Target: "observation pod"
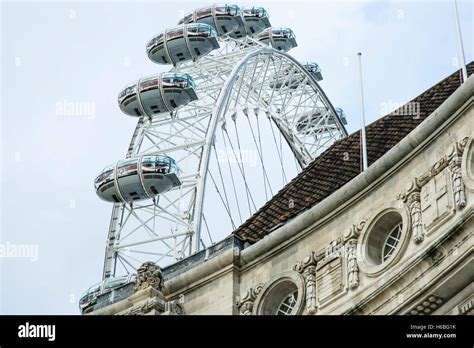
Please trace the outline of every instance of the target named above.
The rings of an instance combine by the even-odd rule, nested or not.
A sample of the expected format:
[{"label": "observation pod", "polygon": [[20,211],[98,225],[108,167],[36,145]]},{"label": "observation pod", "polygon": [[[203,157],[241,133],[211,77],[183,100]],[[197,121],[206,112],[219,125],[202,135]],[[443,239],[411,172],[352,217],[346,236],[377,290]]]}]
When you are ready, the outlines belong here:
[{"label": "observation pod", "polygon": [[[299,72],[294,73],[291,79],[288,75],[291,73],[288,69],[284,69],[282,72],[280,77],[274,77],[273,80],[269,83],[269,87],[279,89],[284,86],[288,86],[292,89],[296,89],[300,81],[302,81],[305,77]],[[306,63],[302,65],[304,69],[312,75],[317,81],[321,81],[323,79],[322,76],[321,71],[319,67],[316,63]]]},{"label": "observation pod", "polygon": [[264,30],[259,34],[257,35],[256,39],[261,42],[270,45],[274,48],[284,52],[286,52],[293,48],[297,47],[295,36],[292,30],[288,28],[277,28],[271,27]]},{"label": "observation pod", "polygon": [[[318,108],[315,112],[301,116],[298,120],[296,124],[296,129],[298,133],[308,134],[313,133],[317,133],[317,127],[324,125],[320,123],[325,122],[321,119],[326,116],[326,110],[322,108]],[[336,108],[335,110],[341,121],[344,125],[348,124],[344,113],[341,108]],[[333,118],[329,118],[325,124],[332,125],[336,125],[336,120]]]},{"label": "observation pod", "polygon": [[155,197],[161,193],[168,191],[173,188],[181,185],[178,175],[179,170],[175,161],[170,157],[163,155],[144,155],[140,156],[136,156],[122,160],[105,168],[100,175],[98,175],[94,182],[97,195],[105,201],[118,203],[120,202],[129,203]]},{"label": "observation pod", "polygon": [[171,64],[176,65],[176,63],[198,58],[206,55],[215,49],[220,47],[217,41],[217,33],[213,26],[206,24],[192,23],[190,24],[180,25],[159,34],[149,41],[146,47],[146,51],[149,59],[158,64]]},{"label": "observation pod", "polygon": [[246,35],[245,30],[245,26],[242,11],[237,5],[213,5],[213,6],[197,9],[180,20],[178,24],[195,23],[204,23],[213,26],[217,31],[219,36],[223,36],[235,32],[234,35],[239,35],[239,37],[243,37]]},{"label": "observation pod", "polygon": [[335,110],[341,121],[344,125],[347,125],[347,120],[346,115],[342,108],[335,108]]},{"label": "observation pod", "polygon": [[197,95],[195,91],[196,86],[192,78],[188,74],[180,73],[161,73],[161,74],[141,79],[137,82],[129,85],[120,92],[118,98],[118,102],[121,110],[126,114],[132,116],[142,116],[146,115],[150,116],[165,112],[171,112],[181,106],[198,99]]},{"label": "observation pod", "polygon": [[262,7],[243,7],[243,14],[245,25],[247,35],[252,36],[257,35],[265,29],[271,27],[269,16],[266,10]]},{"label": "observation pod", "polygon": [[317,82],[322,81],[323,79],[320,67],[315,63],[307,63],[302,66],[305,68],[306,72],[307,71],[314,77]]},{"label": "observation pod", "polygon": [[79,308],[82,314],[88,313],[93,311],[94,306],[97,302],[97,298],[100,294],[105,293],[119,287],[134,281],[135,275],[125,275],[123,276],[111,277],[106,279],[103,281],[93,285],[83,294],[79,301]]}]

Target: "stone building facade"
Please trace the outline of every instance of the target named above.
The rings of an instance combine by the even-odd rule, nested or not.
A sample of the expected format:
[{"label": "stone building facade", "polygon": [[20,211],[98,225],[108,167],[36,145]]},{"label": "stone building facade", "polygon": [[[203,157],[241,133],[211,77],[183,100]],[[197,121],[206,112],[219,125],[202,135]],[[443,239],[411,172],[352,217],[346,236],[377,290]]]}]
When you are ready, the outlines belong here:
[{"label": "stone building facade", "polygon": [[[313,315],[326,314],[474,314],[474,298],[474,76],[461,85],[460,74],[456,72],[429,89],[406,105],[367,126],[369,168],[361,173],[359,131],[337,142],[304,170],[228,238],[154,274],[156,281],[136,283],[128,297],[115,299],[113,294],[104,294],[92,314],[217,314],[240,315],[277,314]],[[474,62],[468,65],[469,74],[474,71]]]}]

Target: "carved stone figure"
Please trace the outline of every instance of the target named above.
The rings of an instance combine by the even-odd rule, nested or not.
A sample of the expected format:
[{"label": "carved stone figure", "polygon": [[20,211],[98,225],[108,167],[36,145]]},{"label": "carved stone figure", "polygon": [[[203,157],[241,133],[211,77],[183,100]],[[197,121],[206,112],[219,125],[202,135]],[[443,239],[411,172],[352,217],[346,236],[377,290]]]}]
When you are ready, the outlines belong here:
[{"label": "carved stone figure", "polygon": [[149,287],[153,287],[155,289],[159,291],[163,290],[164,281],[162,272],[160,268],[156,264],[152,262],[145,262],[138,268],[135,289],[137,291],[145,289]]},{"label": "carved stone figure", "polygon": [[305,279],[306,291],[306,309],[308,314],[315,314],[317,310],[316,286],[316,266],[312,265],[305,268],[303,272],[303,275]]},{"label": "carved stone figure", "polygon": [[408,196],[408,200],[407,202],[411,216],[413,241],[417,244],[421,243],[423,241],[424,237],[422,222],[422,215],[420,197],[420,191],[414,191]]},{"label": "carved stone figure", "polygon": [[293,269],[303,275],[305,280],[306,294],[306,310],[308,314],[315,314],[317,310],[316,280],[316,268],[318,255],[314,252],[312,252],[307,256],[303,260],[298,262],[294,265]]},{"label": "carved stone figure", "polygon": [[356,289],[359,285],[359,268],[357,262],[357,239],[350,239],[347,243],[347,263],[348,283],[349,289]]},{"label": "carved stone figure", "polygon": [[366,224],[366,220],[364,218],[358,225],[354,225],[345,233],[344,238],[347,261],[348,285],[349,289],[356,289],[359,285],[359,269],[357,261],[357,241],[361,231]]},{"label": "carved stone figure", "polygon": [[461,170],[461,157],[456,156],[451,159],[449,165],[452,175],[452,184],[455,206],[459,210],[466,206],[467,202],[466,201],[465,188],[462,177]]}]

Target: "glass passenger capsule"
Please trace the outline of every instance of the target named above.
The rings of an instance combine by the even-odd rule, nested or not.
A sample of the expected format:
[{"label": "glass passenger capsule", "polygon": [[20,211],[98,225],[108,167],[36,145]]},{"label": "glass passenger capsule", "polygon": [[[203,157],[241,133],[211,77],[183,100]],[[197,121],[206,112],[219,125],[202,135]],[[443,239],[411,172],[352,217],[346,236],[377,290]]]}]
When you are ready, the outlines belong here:
[{"label": "glass passenger capsule", "polygon": [[152,198],[182,184],[178,178],[179,170],[174,159],[164,155],[143,155],[141,156],[136,156],[122,160],[105,168],[100,175],[97,176],[94,182],[95,189],[98,196],[105,201],[118,203],[120,202],[127,203]]},{"label": "glass passenger capsule", "polygon": [[146,115],[150,116],[165,112],[170,112],[193,101],[198,99],[195,90],[195,84],[192,78],[188,74],[180,73],[161,73],[161,74],[141,79],[137,82],[129,85],[120,92],[118,98],[119,107],[125,114],[133,116],[142,116]]},{"label": "glass passenger capsule", "polygon": [[149,41],[146,47],[148,57],[154,62],[158,64],[171,64],[175,65],[176,63],[198,58],[206,55],[215,49],[220,48],[217,39],[217,33],[213,26],[207,24],[191,23],[190,24],[180,25],[159,34]]},{"label": "glass passenger capsule", "polygon": [[286,52],[293,48],[297,47],[295,36],[292,30],[288,28],[279,28],[272,27],[265,29],[257,35],[256,39],[261,42],[269,45],[278,50]]},{"label": "glass passenger capsule", "polygon": [[323,79],[320,67],[316,63],[312,62],[310,63],[303,64],[303,66],[305,69],[307,71],[314,77],[316,81],[322,81]]},{"label": "glass passenger capsule", "polygon": [[179,24],[194,23],[204,23],[213,26],[217,31],[219,36],[222,36],[238,31],[241,33],[233,33],[236,35],[241,35],[240,37],[246,36],[245,30],[245,26],[242,11],[238,5],[214,5],[197,9],[184,17],[179,22]]},{"label": "glass passenger capsule", "polygon": [[[269,84],[270,88],[274,88],[279,89],[284,86],[288,86],[292,89],[296,89],[301,81],[302,81],[306,78],[298,71],[293,71],[293,75],[289,78],[290,70],[288,69],[284,69],[279,76],[275,76]],[[316,63],[306,63],[302,65],[304,69],[314,77],[317,81],[321,81],[322,79],[321,71],[319,67]]]},{"label": "glass passenger capsule", "polygon": [[335,110],[341,121],[344,125],[347,125],[347,120],[346,115],[342,108],[335,108]]},{"label": "glass passenger capsule", "polygon": [[[322,124],[322,122],[327,122],[326,125],[335,125],[335,121],[334,118],[328,118],[327,121],[323,121],[322,119],[326,114],[326,108],[317,108],[315,112],[304,115],[299,118],[296,124],[296,130],[300,133],[306,134],[313,133],[317,133],[317,127]],[[344,125],[348,124],[344,113],[341,108],[334,108],[341,121]]]},{"label": "glass passenger capsule", "polygon": [[82,314],[92,312],[94,306],[97,302],[97,298],[100,294],[105,293],[112,290],[134,281],[135,275],[125,275],[123,276],[111,277],[91,286],[82,296],[79,301],[79,308]]},{"label": "glass passenger capsule", "polygon": [[247,35],[252,36],[257,35],[265,29],[271,26],[268,13],[263,7],[244,7],[243,12],[245,27]]}]

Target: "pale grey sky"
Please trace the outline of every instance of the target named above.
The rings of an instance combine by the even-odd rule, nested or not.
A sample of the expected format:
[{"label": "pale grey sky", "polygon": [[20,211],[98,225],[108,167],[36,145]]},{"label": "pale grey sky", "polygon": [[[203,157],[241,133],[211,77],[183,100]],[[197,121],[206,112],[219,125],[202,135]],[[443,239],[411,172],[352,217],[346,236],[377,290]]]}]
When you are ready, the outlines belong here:
[{"label": "pale grey sky", "polygon": [[[92,183],[95,176],[105,165],[123,157],[137,120],[124,116],[117,107],[117,94],[124,85],[140,77],[169,69],[152,64],[145,54],[145,44],[154,34],[174,25],[184,13],[208,3],[208,1],[28,2],[6,1],[1,6],[2,77],[1,90],[1,173],[0,246],[30,246],[30,258],[0,257],[0,314],[78,314],[77,303],[82,291],[100,279],[111,206],[97,198]],[[359,108],[356,52],[363,51],[364,77],[367,121],[371,122],[396,105],[411,99],[458,68],[453,1],[262,1],[254,3],[266,7],[273,25],[292,27],[300,45],[289,53],[301,61],[315,61],[322,67],[324,79],[320,84],[334,105],[344,108],[348,118],[350,133],[359,128]],[[467,62],[473,59],[474,6],[470,0],[459,2]],[[68,101],[91,108],[66,116],[60,109]],[[238,5],[255,4],[247,1]]]}]

